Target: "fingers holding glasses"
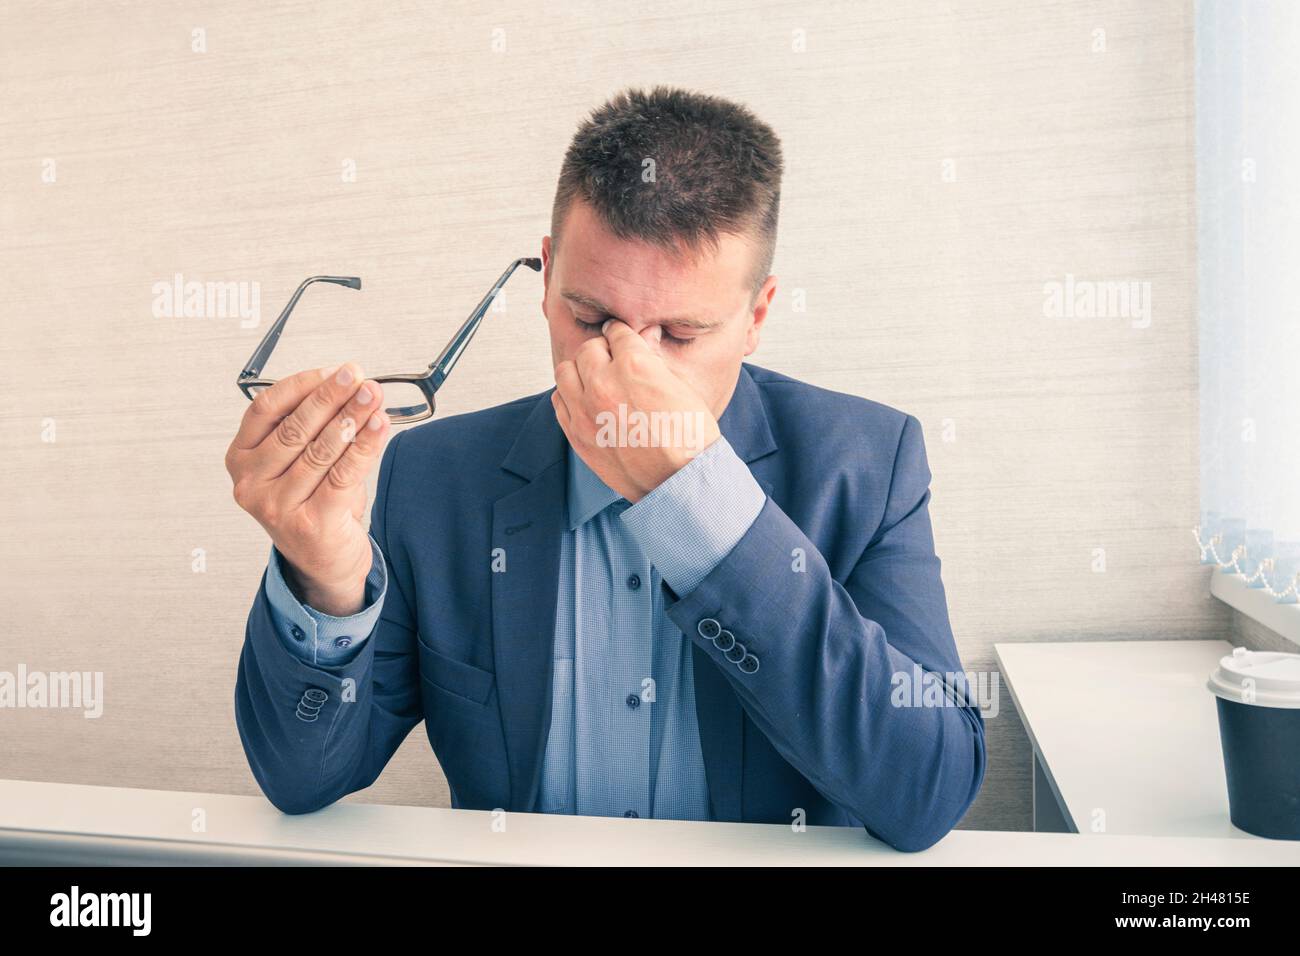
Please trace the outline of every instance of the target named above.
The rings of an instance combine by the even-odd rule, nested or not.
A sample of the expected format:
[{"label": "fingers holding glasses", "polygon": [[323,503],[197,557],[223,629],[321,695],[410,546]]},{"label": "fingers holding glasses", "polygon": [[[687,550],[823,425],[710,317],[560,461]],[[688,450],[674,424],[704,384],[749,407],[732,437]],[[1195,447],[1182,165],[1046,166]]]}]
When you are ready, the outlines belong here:
[{"label": "fingers holding glasses", "polygon": [[280,491],[286,504],[295,505],[311,497],[322,480],[362,435],[375,429],[370,423],[378,421],[376,415],[382,415],[383,387],[372,380],[366,380],[352,395],[334,417],[307,445],[279,479]]},{"label": "fingers holding glasses", "polygon": [[381,397],[373,403],[375,408],[364,423],[358,425],[354,440],[350,441],[325,473],[312,493],[312,499],[327,508],[341,502],[356,502],[358,489],[362,489],[361,502],[364,510],[364,490],[367,477],[382,455],[385,439],[390,429],[390,417],[379,407],[382,401]]},{"label": "fingers holding glasses", "polygon": [[319,387],[323,381],[336,374],[339,366],[305,370],[278,381],[272,386],[257,393],[243,415],[231,449],[248,450],[255,448],[271,433],[284,417],[291,413],[311,391]]},{"label": "fingers holding glasses", "polygon": [[306,394],[296,406],[289,410],[257,447],[256,470],[260,478],[276,478],[289,469],[308,446],[356,393],[363,381],[361,371],[356,363],[346,362]]}]

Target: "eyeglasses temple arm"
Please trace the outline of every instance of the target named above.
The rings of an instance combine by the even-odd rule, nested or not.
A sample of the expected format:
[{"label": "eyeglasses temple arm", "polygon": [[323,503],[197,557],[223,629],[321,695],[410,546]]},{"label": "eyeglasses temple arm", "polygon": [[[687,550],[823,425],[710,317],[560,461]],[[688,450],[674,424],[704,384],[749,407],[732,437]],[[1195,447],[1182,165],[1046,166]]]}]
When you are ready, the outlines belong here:
[{"label": "eyeglasses temple arm", "polygon": [[246,364],[239,377],[241,381],[260,377],[264,366],[275,348],[290,315],[307,286],[317,282],[327,282],[360,290],[362,280],[358,277],[324,276],[314,276],[306,279],[300,284],[276,320],[270,328]]},{"label": "eyeglasses temple arm", "polygon": [[442,385],[453,369],[480,325],[489,307],[502,287],[520,265],[525,265],[537,272],[541,270],[541,260],[536,258],[520,258],[511,263],[476,307],[439,356],[429,367],[433,372],[432,379],[432,388],[436,391]]}]

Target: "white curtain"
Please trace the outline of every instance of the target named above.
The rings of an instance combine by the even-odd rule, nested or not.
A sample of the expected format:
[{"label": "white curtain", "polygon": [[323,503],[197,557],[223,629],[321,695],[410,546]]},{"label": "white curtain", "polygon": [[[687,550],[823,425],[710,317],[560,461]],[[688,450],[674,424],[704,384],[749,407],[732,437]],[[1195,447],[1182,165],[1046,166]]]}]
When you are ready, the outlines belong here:
[{"label": "white curtain", "polygon": [[1197,536],[1203,563],[1216,563],[1227,573],[1243,573],[1252,587],[1268,589],[1278,601],[1295,602],[1300,562],[1300,4],[1294,0],[1199,0],[1196,12],[1196,127],[1200,370],[1201,512]]}]

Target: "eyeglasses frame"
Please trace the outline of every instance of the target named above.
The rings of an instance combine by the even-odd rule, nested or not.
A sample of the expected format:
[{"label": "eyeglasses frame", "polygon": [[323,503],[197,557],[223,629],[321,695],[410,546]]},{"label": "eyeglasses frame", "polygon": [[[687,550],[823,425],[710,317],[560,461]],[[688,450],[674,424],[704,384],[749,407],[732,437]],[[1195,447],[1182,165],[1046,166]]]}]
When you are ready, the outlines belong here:
[{"label": "eyeglasses frame", "polygon": [[[499,277],[434,361],[422,372],[406,374],[397,373],[368,377],[378,383],[404,383],[416,386],[425,397],[427,405],[422,412],[401,414],[401,409],[414,406],[402,406],[386,411],[392,424],[405,424],[433,417],[436,409],[436,393],[442,387],[480,326],[489,308],[504,285],[518,267],[522,265],[540,272],[543,264],[539,258],[523,257],[513,261]],[[358,276],[310,276],[300,284],[276,320],[269,329],[238,376],[236,385],[251,402],[259,389],[272,387],[278,379],[262,378],[262,371],[277,345],[289,317],[307,287],[313,283],[323,282],[361,290],[361,280]]]}]

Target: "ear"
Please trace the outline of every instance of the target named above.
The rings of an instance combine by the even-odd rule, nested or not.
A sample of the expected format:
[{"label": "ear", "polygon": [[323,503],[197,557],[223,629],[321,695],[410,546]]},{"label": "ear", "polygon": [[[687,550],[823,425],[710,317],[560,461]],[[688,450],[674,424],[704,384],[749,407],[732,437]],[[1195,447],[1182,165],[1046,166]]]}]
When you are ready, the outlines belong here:
[{"label": "ear", "polygon": [[752,321],[746,333],[745,352],[746,357],[752,354],[758,347],[762,325],[766,319],[777,284],[777,276],[769,275],[756,296],[753,306]]},{"label": "ear", "polygon": [[551,275],[552,251],[552,241],[550,235],[543,237],[542,244],[543,286],[542,312],[545,316]]}]

